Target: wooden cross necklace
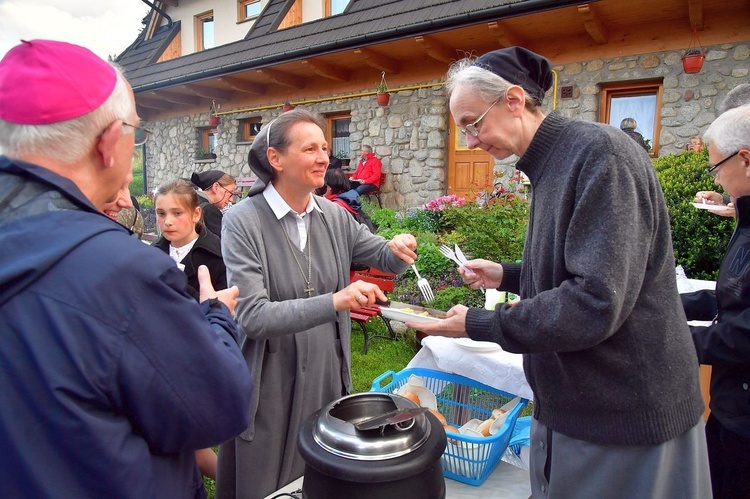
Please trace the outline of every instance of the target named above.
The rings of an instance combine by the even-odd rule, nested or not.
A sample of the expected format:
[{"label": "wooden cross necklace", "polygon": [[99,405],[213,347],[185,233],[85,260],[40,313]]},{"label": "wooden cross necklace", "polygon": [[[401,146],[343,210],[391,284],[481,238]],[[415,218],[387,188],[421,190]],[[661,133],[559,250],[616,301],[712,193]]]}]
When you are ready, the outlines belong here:
[{"label": "wooden cross necklace", "polygon": [[308,262],[307,276],[306,277],[302,267],[297,257],[295,249],[285,228],[283,222],[279,220],[283,232],[293,257],[299,269],[304,280],[306,280],[306,286],[303,290],[303,292],[307,293],[308,297],[311,297],[314,289],[311,285],[311,249],[312,245],[311,238],[312,218],[307,234],[307,246],[308,252],[307,256]]}]

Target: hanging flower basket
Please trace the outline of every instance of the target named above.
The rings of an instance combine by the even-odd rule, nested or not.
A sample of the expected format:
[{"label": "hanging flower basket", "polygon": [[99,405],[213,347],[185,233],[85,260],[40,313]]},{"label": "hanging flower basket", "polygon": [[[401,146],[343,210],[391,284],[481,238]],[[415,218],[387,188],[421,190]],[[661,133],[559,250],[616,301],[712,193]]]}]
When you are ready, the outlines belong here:
[{"label": "hanging flower basket", "polygon": [[286,100],[283,105],[282,110],[282,112],[285,112],[293,110],[296,107],[290,103],[289,100]]},{"label": "hanging flower basket", "polygon": [[685,73],[690,74],[698,73],[701,71],[705,58],[706,57],[702,54],[687,54],[682,57],[683,68]]},{"label": "hanging flower basket", "polygon": [[693,35],[691,38],[690,44],[682,58],[684,72],[687,74],[693,74],[698,73],[701,71],[705,58],[704,52],[701,46],[697,35],[697,31],[693,29]]},{"label": "hanging flower basket", "polygon": [[215,101],[212,101],[212,105],[209,111],[209,125],[212,126],[218,126],[220,122],[221,118],[220,117],[216,115],[216,110]]},{"label": "hanging flower basket", "polygon": [[381,79],[380,83],[376,86],[376,97],[378,105],[383,106],[389,105],[390,95],[385,78],[385,74],[384,70],[381,74]]}]

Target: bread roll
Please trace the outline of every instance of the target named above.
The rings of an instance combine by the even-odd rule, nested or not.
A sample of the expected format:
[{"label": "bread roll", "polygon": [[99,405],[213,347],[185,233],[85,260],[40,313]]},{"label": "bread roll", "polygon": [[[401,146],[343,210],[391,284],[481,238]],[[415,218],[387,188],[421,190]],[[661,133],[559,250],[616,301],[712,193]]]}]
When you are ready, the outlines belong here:
[{"label": "bread roll", "polygon": [[447,425],[447,421],[445,417],[439,412],[437,410],[429,409],[429,413],[430,412],[438,419],[442,426],[446,426]]},{"label": "bread roll", "polygon": [[494,420],[494,418],[489,418],[481,423],[477,428],[476,430],[480,433],[485,436],[490,436],[490,428]]},{"label": "bread roll", "polygon": [[417,395],[412,392],[406,392],[402,394],[402,396],[410,400],[419,406],[421,405],[420,399]]}]

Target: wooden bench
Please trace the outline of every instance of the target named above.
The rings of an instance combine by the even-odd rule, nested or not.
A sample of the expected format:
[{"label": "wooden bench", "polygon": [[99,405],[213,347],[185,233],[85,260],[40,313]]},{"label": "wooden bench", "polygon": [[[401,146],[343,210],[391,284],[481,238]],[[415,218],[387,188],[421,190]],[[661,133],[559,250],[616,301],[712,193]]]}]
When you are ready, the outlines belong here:
[{"label": "wooden bench", "polygon": [[257,177],[236,177],[236,188],[238,188],[241,193],[240,197],[244,197],[257,180]]},{"label": "wooden bench", "polygon": [[[367,354],[370,342],[374,339],[379,338],[391,340],[396,340],[397,336],[391,325],[389,320],[382,316],[379,305],[374,305],[369,307],[364,307],[350,312],[351,320],[359,325],[363,333],[364,338],[363,355]],[[372,283],[378,285],[382,291],[387,292],[393,291],[395,284],[395,274],[387,273],[382,272],[374,268],[363,271],[356,271],[353,275],[352,282],[360,280]],[[370,335],[367,329],[367,324],[376,319],[375,318],[382,320],[388,331],[388,335],[380,335],[378,334]]]}]

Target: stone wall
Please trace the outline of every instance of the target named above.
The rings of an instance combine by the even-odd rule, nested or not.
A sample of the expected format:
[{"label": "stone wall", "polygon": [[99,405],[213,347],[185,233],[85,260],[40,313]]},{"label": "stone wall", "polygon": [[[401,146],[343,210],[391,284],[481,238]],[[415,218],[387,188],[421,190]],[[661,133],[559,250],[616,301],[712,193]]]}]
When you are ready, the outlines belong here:
[{"label": "stone wall", "polygon": [[[598,59],[555,66],[558,76],[558,86],[573,85],[574,93],[571,99],[558,99],[558,108],[564,115],[592,121],[598,121],[599,111],[600,83],[663,78],[660,143],[659,156],[681,152],[689,137],[704,132],[716,115],[716,106],[731,88],[747,80],[750,64],[750,42],[707,47],[707,55],[701,74],[684,74],[681,62],[681,52],[670,51],[607,59]],[[445,193],[446,166],[448,158],[447,126],[449,121],[447,100],[442,86],[431,86],[392,93],[390,105],[379,107],[374,96],[336,99],[305,105],[308,109],[323,114],[351,112],[351,165],[355,164],[362,144],[372,145],[388,177],[381,196],[384,206],[400,209],[418,206]],[[251,175],[246,159],[251,144],[238,142],[240,119],[260,115],[265,124],[279,114],[280,108],[268,110],[232,114],[221,117],[216,160],[194,160],[200,133],[197,129],[208,124],[207,114],[174,118],[148,124],[155,134],[147,146],[147,166],[148,184],[151,188],[176,177],[189,177],[192,172],[217,168],[236,176]],[[516,157],[497,163],[496,168],[512,171]],[[552,97],[548,95],[545,110],[551,111]]]}]

